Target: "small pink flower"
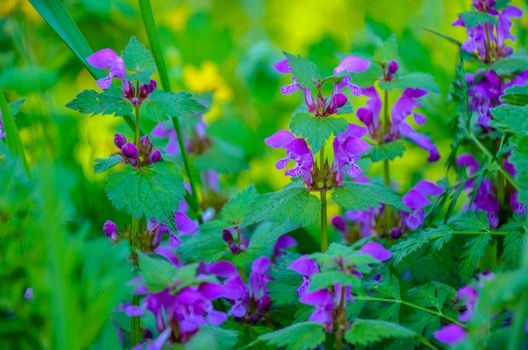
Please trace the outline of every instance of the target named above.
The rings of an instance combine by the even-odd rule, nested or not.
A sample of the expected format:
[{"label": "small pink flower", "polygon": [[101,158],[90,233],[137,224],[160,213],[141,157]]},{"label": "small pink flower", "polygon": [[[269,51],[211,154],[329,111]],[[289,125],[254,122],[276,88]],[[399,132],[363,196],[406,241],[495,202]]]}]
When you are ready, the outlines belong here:
[{"label": "small pink flower", "polygon": [[87,62],[94,67],[101,69],[109,69],[109,75],[96,81],[97,85],[102,89],[106,89],[110,87],[112,83],[112,78],[115,77],[120,79],[124,78],[126,71],[124,62],[122,58],[116,53],[111,49],[107,48],[98,51],[86,58]]}]

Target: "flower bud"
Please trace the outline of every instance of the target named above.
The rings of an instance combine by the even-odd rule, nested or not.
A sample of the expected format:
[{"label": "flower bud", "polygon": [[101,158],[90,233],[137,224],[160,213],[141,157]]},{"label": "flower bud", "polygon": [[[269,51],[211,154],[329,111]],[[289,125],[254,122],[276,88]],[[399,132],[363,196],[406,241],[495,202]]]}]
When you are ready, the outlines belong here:
[{"label": "flower bud", "polygon": [[399,228],[397,227],[395,227],[391,229],[389,233],[392,239],[398,239],[403,235],[403,231]]},{"label": "flower bud", "polygon": [[336,108],[339,108],[346,104],[348,100],[346,96],[347,95],[345,95],[341,93],[338,93],[333,96],[332,101],[333,103]]},{"label": "flower bud", "polygon": [[148,135],[145,135],[140,138],[140,147],[141,147],[148,150],[152,145],[152,143]]},{"label": "flower bud", "polygon": [[123,134],[117,133],[114,136],[114,142],[115,146],[116,146],[121,149],[126,142],[127,144],[127,140],[126,138]]},{"label": "flower bud", "polygon": [[135,97],[135,90],[133,85],[130,81],[126,80],[124,80],[122,86],[123,93],[123,97],[124,97],[130,100]]},{"label": "flower bud", "polygon": [[106,220],[104,223],[103,227],[103,231],[107,237],[109,237],[112,241],[116,241],[117,239],[117,226],[114,222],[110,220]]},{"label": "flower bud", "polygon": [[399,67],[398,62],[394,60],[390,62],[387,67],[389,76],[390,75],[393,75],[398,71]]},{"label": "flower bud", "polygon": [[135,144],[127,142],[127,143],[123,145],[121,149],[124,156],[128,158],[135,159],[137,159],[138,154],[138,150]]},{"label": "flower bud", "polygon": [[230,251],[234,254],[237,254],[241,252],[239,251],[241,251],[239,246],[235,243],[231,243],[229,246]]},{"label": "flower bud", "polygon": [[224,229],[222,235],[223,240],[228,243],[234,242],[233,241],[233,237],[230,231],[226,229]]},{"label": "flower bud", "polygon": [[149,158],[149,163],[155,163],[161,160],[162,156],[162,155],[159,149],[155,149],[150,153]]}]

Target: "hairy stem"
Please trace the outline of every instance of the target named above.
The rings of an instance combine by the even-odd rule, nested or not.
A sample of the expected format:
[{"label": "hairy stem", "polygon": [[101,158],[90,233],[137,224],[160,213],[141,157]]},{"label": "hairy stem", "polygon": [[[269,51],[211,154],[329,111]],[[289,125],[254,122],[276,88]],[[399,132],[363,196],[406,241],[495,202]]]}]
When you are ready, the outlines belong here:
[{"label": "hairy stem", "polygon": [[463,327],[465,327],[465,325],[454,319],[446,315],[439,311],[435,311],[400,299],[393,299],[381,298],[365,296],[354,296],[355,300],[360,300],[378,302],[396,303],[422,311],[439,317],[451,323],[454,323]]},{"label": "hairy stem", "polygon": [[[168,76],[168,72],[162,51],[157,28],[150,0],[138,0],[139,5],[145,28],[160,77],[162,86],[165,91],[171,91],[170,81]],[[204,223],[202,216],[195,184],[195,179],[193,178],[192,169],[183,140],[182,130],[179,121],[177,117],[172,117],[172,122],[177,135],[178,143],[184,166],[191,190],[191,197],[193,203],[189,203],[195,212],[197,219],[200,223]]]},{"label": "hairy stem", "polygon": [[[321,251],[324,252],[328,249],[328,244],[327,213],[327,191],[324,189],[320,191],[321,207],[320,228]],[[325,172],[324,162],[325,164],[324,146],[320,152],[320,164],[319,164],[321,171]],[[326,174],[323,174],[324,178]]]}]

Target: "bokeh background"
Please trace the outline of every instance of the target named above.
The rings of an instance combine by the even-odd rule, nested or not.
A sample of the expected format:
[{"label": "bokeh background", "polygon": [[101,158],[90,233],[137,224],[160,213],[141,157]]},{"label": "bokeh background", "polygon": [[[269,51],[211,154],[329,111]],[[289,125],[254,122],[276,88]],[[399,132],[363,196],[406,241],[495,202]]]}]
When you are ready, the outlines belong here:
[{"label": "bokeh background", "polygon": [[[213,100],[210,111],[205,115],[210,135],[221,146],[210,157],[219,158],[221,193],[226,198],[254,182],[260,191],[278,190],[289,181],[273,164],[284,154],[266,148],[263,139],[288,125],[291,112],[302,102],[302,95],[282,96],[279,91],[281,84],[289,83],[289,78],[279,76],[272,68],[272,63],[282,58],[281,50],[308,56],[326,73],[332,72],[342,54],[356,53],[371,54],[379,42],[396,33],[401,68],[407,72],[428,72],[434,76],[441,92],[427,95],[422,111],[428,118],[427,124],[417,129],[432,136],[443,157],[437,164],[428,165],[426,152],[408,143],[405,156],[392,162],[392,175],[400,190],[405,190],[422,177],[437,180],[445,176],[443,165],[449,150],[451,136],[447,126],[455,112],[448,94],[457,59],[457,46],[423,29],[429,29],[449,35],[461,41],[465,39],[464,29],[450,26],[459,13],[470,9],[470,0],[220,0],[167,1],[157,0],[153,4],[174,89],[198,93],[212,93]],[[104,174],[93,174],[93,161],[114,152],[113,135],[116,131],[130,133],[121,119],[110,116],[87,117],[64,107],[83,89],[97,89],[95,82],[79,61],[26,0],[0,0],[0,89],[6,91],[10,102],[24,97],[26,101],[16,119],[27,155],[32,164],[42,164],[54,170],[49,196],[60,194],[63,199],[61,214],[68,231],[87,237],[99,237],[104,219],[124,222],[125,216],[112,208],[104,193]],[[120,53],[132,34],[148,46],[137,3],[129,0],[66,0],[64,3],[94,51],[109,47]],[[12,263],[9,272],[10,291],[0,292],[0,310],[16,308],[23,303],[22,294],[28,283],[28,276],[38,275],[38,271]],[[524,16],[513,24],[518,41],[512,46],[522,47],[528,37],[528,19]],[[19,247],[8,248],[5,224],[0,219],[0,242],[4,258],[20,254]],[[370,176],[380,175],[378,167],[364,164]],[[46,218],[23,225],[46,225],[55,221]],[[521,0],[513,0],[512,4],[527,11],[527,3]],[[9,203],[1,192],[0,202],[13,208],[16,198]],[[194,159],[196,165],[207,167],[207,161]],[[359,98],[353,101],[355,109],[365,102]],[[34,254],[34,264],[40,264],[38,249]],[[155,140],[159,146],[164,147],[164,140]],[[345,117],[355,123],[354,114]],[[37,317],[28,310],[27,317]],[[146,131],[154,125],[144,125]]]}]

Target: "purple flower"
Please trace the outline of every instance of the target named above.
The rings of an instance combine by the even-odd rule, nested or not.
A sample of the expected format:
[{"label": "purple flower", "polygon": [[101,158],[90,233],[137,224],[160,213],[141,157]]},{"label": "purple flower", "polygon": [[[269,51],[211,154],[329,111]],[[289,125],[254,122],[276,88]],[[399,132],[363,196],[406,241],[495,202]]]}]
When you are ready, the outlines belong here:
[{"label": "purple flower", "polygon": [[103,227],[103,231],[108,238],[115,242],[118,238],[118,228],[116,224],[112,221],[107,219],[104,223]]},{"label": "purple flower", "polygon": [[138,156],[138,149],[135,144],[128,142],[121,147],[121,150],[124,156],[128,158],[133,160],[137,160]]},{"label": "purple flower", "polygon": [[391,258],[392,257],[392,253],[388,250],[378,243],[374,242],[367,242],[363,247],[359,249],[359,252],[363,254],[367,254],[380,261],[385,261]]},{"label": "purple flower", "polygon": [[370,145],[360,138],[365,135],[367,131],[366,129],[350,123],[346,131],[336,136],[333,141],[334,157],[334,163],[333,167],[336,172],[336,184],[341,185],[344,179],[345,172],[353,178],[355,178],[363,174],[360,167],[355,164],[360,159],[360,155],[364,153],[370,149]]},{"label": "purple flower", "polygon": [[28,289],[27,287],[24,293],[24,298],[29,301],[33,300],[34,296],[33,288],[29,287]]},{"label": "purple flower", "polygon": [[414,230],[423,225],[425,218],[425,212],[424,208],[432,204],[426,196],[439,196],[444,193],[444,189],[431,182],[424,180],[419,182],[402,197],[402,202],[413,212],[409,213],[402,211],[401,216],[404,225],[410,230]]},{"label": "purple flower", "polygon": [[162,156],[161,151],[157,149],[153,149],[149,156],[148,162],[151,163],[155,163],[161,160]]},{"label": "purple flower", "polygon": [[126,71],[124,62],[122,58],[118,55],[111,49],[106,48],[101,50],[94,53],[86,58],[87,62],[94,67],[101,69],[109,69],[109,75],[96,81],[97,85],[102,89],[106,89],[110,87],[112,83],[112,78],[115,77],[120,79],[124,78]]},{"label": "purple flower", "polygon": [[176,224],[176,226],[179,232],[184,235],[189,235],[194,234],[198,232],[198,223],[190,219],[185,213],[181,212],[176,212],[174,213],[175,217],[174,220]]},{"label": "purple flower", "polygon": [[1,116],[1,110],[0,113],[0,139],[5,138],[6,136],[6,134],[3,129],[3,122]]},{"label": "purple flower", "polygon": [[273,259],[275,259],[281,256],[285,250],[291,247],[297,246],[297,241],[292,237],[286,234],[282,236],[276,241],[273,251]]},{"label": "purple flower", "polygon": [[312,177],[313,155],[306,142],[303,138],[295,138],[293,134],[285,130],[281,130],[273,135],[265,139],[265,143],[272,148],[283,148],[287,151],[287,156],[276,163],[276,168],[280,170],[285,168],[292,159],[297,165],[293,168],[286,171],[285,174],[292,177],[296,177],[301,176],[305,184],[310,188],[313,183]]},{"label": "purple flower", "polygon": [[362,88],[362,95],[369,97],[365,107],[362,107],[357,110],[356,115],[360,121],[361,121],[367,126],[370,136],[375,139],[381,140],[378,135],[380,127],[380,114],[382,106],[382,103],[378,93],[375,87]]},{"label": "purple flower", "polygon": [[438,340],[444,343],[451,345],[458,343],[462,341],[467,337],[467,333],[464,328],[456,324],[448,324],[434,333],[434,337]]},{"label": "purple flower", "polygon": [[119,148],[120,149],[127,143],[127,139],[126,138],[123,134],[117,133],[114,136],[114,142],[115,146]]},{"label": "purple flower", "polygon": [[258,308],[258,311],[262,313],[268,309],[271,305],[271,299],[269,298],[267,284],[271,279],[268,273],[270,268],[271,262],[267,257],[260,257],[253,262],[251,266],[252,271],[251,271],[249,279],[250,285],[251,295],[253,299],[256,303]]},{"label": "purple flower", "polygon": [[301,286],[297,289],[297,293],[300,295],[304,294],[307,287],[309,285],[311,276],[316,273],[319,273],[320,271],[318,264],[310,258],[306,256],[301,256],[294,261],[290,264],[289,269],[294,271],[302,275],[303,279]]},{"label": "purple flower", "polygon": [[316,291],[310,292],[306,292],[301,295],[299,301],[304,304],[311,305],[316,307],[312,314],[310,315],[309,320],[324,325],[327,331],[331,331],[333,327],[333,319],[332,319],[334,303],[333,304],[334,298],[331,292],[326,289],[321,289]]},{"label": "purple flower", "polygon": [[472,319],[479,294],[474,288],[470,286],[466,286],[457,291],[457,297],[463,301],[466,306],[466,310],[460,314],[459,321],[466,322]]}]

